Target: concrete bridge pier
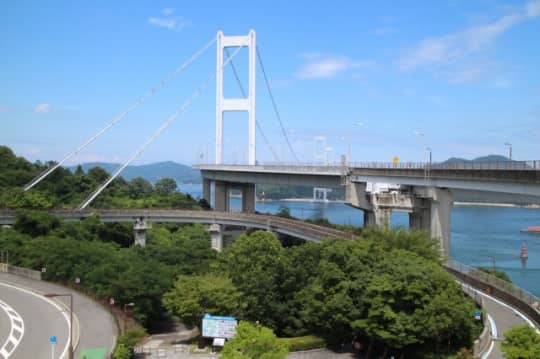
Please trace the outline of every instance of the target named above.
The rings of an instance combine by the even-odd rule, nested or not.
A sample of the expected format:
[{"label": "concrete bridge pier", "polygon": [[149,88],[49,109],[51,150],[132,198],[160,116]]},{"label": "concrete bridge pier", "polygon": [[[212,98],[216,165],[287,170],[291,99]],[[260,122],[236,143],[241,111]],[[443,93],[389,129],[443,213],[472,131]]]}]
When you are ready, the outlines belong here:
[{"label": "concrete bridge pier", "polygon": [[217,251],[217,252],[221,252],[223,248],[223,230],[221,225],[217,224],[214,223],[209,226],[208,231],[210,232],[211,240],[211,248]]},{"label": "concrete bridge pier", "polygon": [[364,227],[371,226],[376,226],[385,228],[389,228],[390,224],[391,208],[378,207],[380,208],[376,207],[372,209],[364,209]]},{"label": "concrete bridge pier", "polygon": [[146,232],[148,228],[150,228],[145,217],[138,217],[134,225],[134,243],[135,245],[139,245],[143,247],[146,245]]},{"label": "concrete bridge pier", "polygon": [[208,204],[212,203],[211,202],[211,180],[206,178],[203,178],[203,199],[207,201]]},{"label": "concrete bridge pier", "polygon": [[[214,210],[228,212],[230,211],[230,202],[229,197],[231,188],[232,189],[240,190],[242,201],[242,213],[255,213],[255,184],[251,183],[238,183],[219,181],[215,181],[214,206]],[[209,183],[203,183],[203,195],[206,199],[206,196],[210,197],[210,187]],[[208,195],[206,192],[208,189]]]},{"label": "concrete bridge pier", "polygon": [[427,187],[414,187],[413,192],[416,199],[415,203],[416,205],[409,217],[410,228],[420,229],[429,231],[432,239],[439,240],[442,255],[446,257],[450,257],[451,219],[451,212],[453,201],[453,197],[451,191],[445,188]]}]

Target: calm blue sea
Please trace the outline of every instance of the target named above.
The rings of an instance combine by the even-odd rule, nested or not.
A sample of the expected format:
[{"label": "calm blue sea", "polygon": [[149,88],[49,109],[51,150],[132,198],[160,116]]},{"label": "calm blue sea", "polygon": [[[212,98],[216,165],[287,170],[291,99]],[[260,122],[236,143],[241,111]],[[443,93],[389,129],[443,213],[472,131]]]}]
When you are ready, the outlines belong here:
[{"label": "calm blue sea", "polygon": [[[494,265],[491,257],[495,259],[495,265],[497,269],[505,271],[510,277],[514,283],[540,297],[540,234],[520,233],[520,229],[535,225],[540,226],[540,209],[535,209],[512,207],[460,206],[454,206],[452,213],[452,225],[451,257],[458,261],[475,267],[482,266],[490,267]],[[289,207],[292,216],[304,219],[326,218],[331,222],[341,224],[363,225],[363,215],[362,211],[337,203],[324,203],[302,202],[278,201],[274,202],[257,202],[256,210],[260,212],[276,213],[282,206]],[[394,212],[391,219],[392,226],[401,226],[408,227],[408,213]],[[191,194],[195,197],[201,197],[201,185],[181,185],[180,190]],[[524,266],[519,256],[522,244],[526,244],[529,257]],[[232,208],[240,209],[240,200],[232,198],[231,202]]]}]

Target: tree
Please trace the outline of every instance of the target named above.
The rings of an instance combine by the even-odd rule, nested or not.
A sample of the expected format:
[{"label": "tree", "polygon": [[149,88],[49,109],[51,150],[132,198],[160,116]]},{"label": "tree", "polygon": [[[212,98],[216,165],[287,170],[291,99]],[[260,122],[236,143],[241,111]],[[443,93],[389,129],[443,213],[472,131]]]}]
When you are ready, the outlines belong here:
[{"label": "tree", "polygon": [[171,313],[179,317],[184,324],[191,325],[197,325],[200,329],[202,317],[207,313],[218,315],[234,315],[238,312],[240,294],[229,278],[222,276],[211,274],[189,276],[185,275],[180,275],[176,281],[173,288],[163,296],[163,304]]},{"label": "tree", "polygon": [[220,357],[223,359],[282,359],[286,357],[289,351],[286,345],[279,342],[277,338],[271,329],[259,325],[255,326],[243,320],[236,328],[236,333],[233,339],[227,342],[224,347]]},{"label": "tree", "polygon": [[221,257],[223,270],[228,273],[234,284],[242,294],[242,300],[246,305],[242,313],[244,318],[254,321],[264,321],[267,326],[274,329],[279,327],[278,323],[283,321],[285,306],[282,299],[282,287],[286,265],[285,251],[273,233],[264,231],[256,231],[249,235],[242,235],[232,244],[224,249]]},{"label": "tree", "polygon": [[49,214],[45,212],[18,210],[16,216],[16,220],[14,226],[16,230],[34,237],[48,234],[51,231],[59,226],[61,222],[58,218]]},{"label": "tree", "polygon": [[540,336],[533,328],[526,324],[524,324],[512,328],[505,333],[505,338],[501,346],[502,350],[505,355],[505,358],[510,359],[536,359],[540,358]]},{"label": "tree", "polygon": [[171,178],[165,177],[158,180],[155,184],[155,189],[158,194],[163,195],[169,195],[174,193],[177,189],[177,184],[175,180]]}]

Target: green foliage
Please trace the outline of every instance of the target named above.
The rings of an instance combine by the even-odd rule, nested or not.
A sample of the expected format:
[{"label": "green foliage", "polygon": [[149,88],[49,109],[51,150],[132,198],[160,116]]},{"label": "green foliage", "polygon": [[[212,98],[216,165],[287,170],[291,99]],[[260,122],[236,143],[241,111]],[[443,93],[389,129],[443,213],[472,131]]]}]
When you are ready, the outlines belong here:
[{"label": "green foliage", "polygon": [[526,324],[522,325],[516,326],[507,331],[504,335],[505,338],[501,346],[502,351],[507,359],[535,359],[540,358],[540,336],[533,328]]},{"label": "green foliage", "polygon": [[[48,209],[56,207],[73,208],[80,204],[89,194],[110,177],[109,173],[101,167],[93,167],[85,174],[82,168],[78,166],[73,173],[62,167],[58,168],[29,191],[25,191],[20,187],[29,182],[44,170],[55,164],[54,162],[43,164],[39,162],[33,164],[22,158],[17,158],[8,147],[0,146],[0,208]],[[168,208],[201,209],[200,205],[189,195],[176,192],[177,186],[175,180],[170,178],[160,178],[154,187],[150,182],[139,177],[133,179],[129,182],[118,176],[107,187],[90,205],[94,208]]]},{"label": "green foliage", "polygon": [[132,351],[124,344],[119,343],[116,347],[112,357],[114,358],[112,359],[130,359],[134,356],[133,355]]},{"label": "green foliage", "polygon": [[307,336],[287,338],[279,338],[278,341],[283,344],[287,346],[290,352],[297,351],[311,350],[313,349],[324,348],[326,345],[325,341],[321,338],[313,335],[309,335]]},{"label": "green foliage", "polygon": [[512,282],[508,275],[503,271],[491,268],[483,267],[478,267],[478,270],[492,275],[498,278],[507,282],[512,283]]},{"label": "green foliage", "polygon": [[119,336],[118,341],[119,344],[122,344],[129,348],[133,348],[134,346],[145,338],[147,334],[145,329],[139,326],[133,326],[135,327],[128,328],[125,333]]},{"label": "green foliage", "polygon": [[177,183],[174,179],[165,177],[159,180],[155,183],[155,187],[156,191],[159,195],[168,195],[172,194],[176,191],[177,187]]},{"label": "green foliage", "polygon": [[285,251],[272,232],[256,231],[249,235],[242,235],[232,244],[224,250],[221,257],[223,270],[229,273],[234,285],[239,289],[242,294],[241,301],[245,306],[242,311],[242,317],[253,321],[258,320],[273,328],[277,328],[279,323],[285,315],[285,307],[281,295],[281,286],[284,281],[284,273],[286,266]]},{"label": "green foliage", "polygon": [[45,212],[19,210],[17,213],[14,228],[20,232],[27,234],[31,236],[36,236],[45,235],[56,228],[60,226],[60,221],[57,217],[50,215]]},{"label": "green foliage", "polygon": [[[107,230],[110,224],[103,224],[95,217],[79,222],[63,223],[43,213],[23,212],[16,228],[0,228],[0,249],[9,251],[11,264],[39,270],[44,267],[43,279],[73,284],[76,278],[80,278],[80,289],[101,298],[113,297],[120,306],[126,303],[135,303],[133,311],[137,319],[144,323],[150,320],[162,318],[166,312],[162,305],[161,298],[163,294],[171,289],[175,278],[179,274],[192,274],[207,269],[215,258],[215,253],[211,250],[207,233],[201,225],[176,227],[172,233],[158,225],[153,226],[151,243],[145,248],[137,247],[123,248],[114,241],[115,231],[109,233],[110,238],[102,238],[100,234]],[[112,227],[120,232],[122,228],[131,233],[130,227]],[[49,225],[49,220],[56,221],[54,226]],[[36,221],[34,215],[39,216]]]},{"label": "green foliage", "polygon": [[235,337],[231,340],[226,342],[220,357],[223,359],[284,359],[288,353],[288,348],[286,344],[279,341],[271,329],[259,325],[255,326],[243,320],[237,327]]},{"label": "green foliage", "polygon": [[200,326],[202,318],[205,313],[217,315],[235,315],[240,305],[238,305],[240,294],[229,278],[206,273],[205,275],[179,276],[175,283],[174,288],[163,296],[163,304],[170,312],[177,316],[186,324]]}]

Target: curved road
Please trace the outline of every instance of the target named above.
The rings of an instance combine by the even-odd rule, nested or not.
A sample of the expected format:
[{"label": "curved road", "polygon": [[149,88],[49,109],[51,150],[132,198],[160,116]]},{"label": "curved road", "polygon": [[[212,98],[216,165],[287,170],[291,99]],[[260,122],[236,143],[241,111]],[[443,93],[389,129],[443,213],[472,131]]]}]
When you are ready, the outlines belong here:
[{"label": "curved road", "polygon": [[22,358],[52,358],[49,337],[54,334],[58,340],[55,350],[54,358],[62,358],[67,357],[67,351],[69,332],[69,319],[64,308],[51,300],[33,292],[0,281],[0,309],[5,313],[0,318],[0,358],[8,357],[13,359]]},{"label": "curved road", "polygon": [[[43,293],[47,292],[52,293],[73,293],[74,311],[77,320],[74,322],[74,344],[78,344],[75,353],[77,356],[82,349],[103,348],[110,354],[114,348],[116,342],[117,328],[115,321],[108,310],[85,295],[72,289],[48,282],[30,279],[6,273],[0,273],[0,300],[8,302],[4,295],[5,284],[13,284],[19,287],[26,288]],[[20,313],[25,322],[25,327],[40,328],[43,333],[45,344],[47,348],[43,355],[35,349],[32,351],[33,355],[21,355],[20,357],[16,351],[10,359],[26,358],[39,359],[43,358],[47,359],[51,358],[50,346],[48,342],[49,335],[56,335],[60,341],[56,348],[57,353],[61,345],[59,334],[44,332],[47,327],[47,322],[42,319],[36,318],[31,315],[27,318],[21,309]],[[69,298],[63,297],[57,297],[58,301],[69,307]],[[4,316],[1,314],[2,310],[0,308],[0,334],[3,333],[1,328]],[[0,342],[5,339],[0,336]],[[57,316],[62,317],[57,312]],[[66,328],[66,338],[68,336]],[[79,338],[76,333],[80,333]],[[80,331],[77,329],[80,325]]]}]

